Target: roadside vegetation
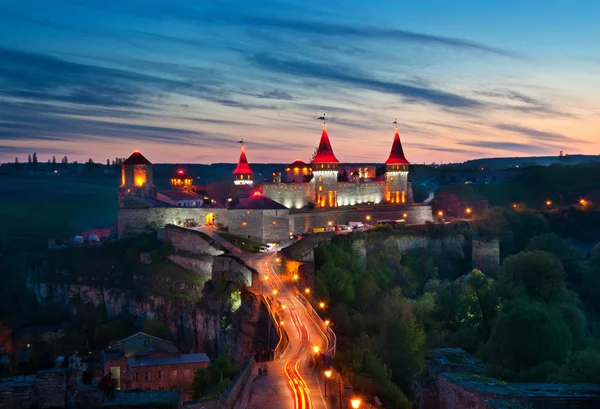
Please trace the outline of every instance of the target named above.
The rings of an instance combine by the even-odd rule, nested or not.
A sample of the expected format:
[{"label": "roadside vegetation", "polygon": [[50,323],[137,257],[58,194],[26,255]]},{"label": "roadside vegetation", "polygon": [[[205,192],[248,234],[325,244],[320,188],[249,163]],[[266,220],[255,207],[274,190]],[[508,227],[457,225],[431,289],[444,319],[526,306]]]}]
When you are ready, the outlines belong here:
[{"label": "roadside vegetation", "polygon": [[[540,213],[515,211],[511,208],[492,208],[461,233],[465,238],[465,251],[472,237],[495,237],[500,240],[501,267],[497,275],[485,274],[462,263],[454,263],[430,252],[416,250],[403,253],[385,246],[365,260],[353,251],[352,236],[340,236],[330,244],[316,248],[315,299],[324,301],[328,306],[326,314],[338,336],[337,362],[358,391],[381,398],[390,408],[409,407],[414,376],[424,371],[424,359],[432,349],[444,347],[459,347],[479,357],[486,366],[488,375],[506,381],[543,382],[600,382],[595,366],[600,364],[600,244],[588,253],[569,244],[563,236],[554,232],[555,223]],[[389,228],[388,234],[403,234]]]}]

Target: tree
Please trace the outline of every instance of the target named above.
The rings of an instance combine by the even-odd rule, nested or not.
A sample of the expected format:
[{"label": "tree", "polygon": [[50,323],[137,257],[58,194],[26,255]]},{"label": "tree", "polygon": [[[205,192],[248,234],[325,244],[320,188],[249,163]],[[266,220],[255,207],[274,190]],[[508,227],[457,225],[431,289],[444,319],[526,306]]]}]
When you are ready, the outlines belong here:
[{"label": "tree", "polygon": [[542,234],[531,239],[527,248],[528,251],[539,250],[546,251],[553,254],[561,261],[568,279],[573,282],[580,282],[583,267],[581,261],[582,255],[579,249],[569,245],[561,238],[556,234],[552,233]]},{"label": "tree", "polygon": [[19,160],[18,157],[15,157],[15,164],[19,164]]},{"label": "tree", "polygon": [[201,398],[210,388],[212,386],[211,381],[211,374],[208,368],[198,368],[195,372],[191,387],[191,397],[193,400],[197,400]]},{"label": "tree", "polygon": [[143,332],[149,335],[152,335],[164,339],[171,339],[171,333],[170,329],[166,323],[156,318],[150,318],[145,321],[142,331]]},{"label": "tree", "polygon": [[94,164],[93,160],[91,159],[93,158],[89,158],[87,162],[87,163],[91,165],[92,164]]},{"label": "tree", "polygon": [[53,167],[56,167],[56,159],[54,155],[52,158],[52,163]]},{"label": "tree", "polygon": [[524,295],[534,300],[547,302],[552,301],[569,301],[570,297],[565,285],[565,275],[563,267],[559,259],[550,253],[538,250],[523,252],[507,257],[502,264],[499,277],[501,294],[506,298],[511,299]]},{"label": "tree", "polygon": [[28,156],[28,163],[31,164],[32,162],[32,158],[30,153]]},{"label": "tree", "polygon": [[37,153],[35,152],[34,151],[32,159],[33,167],[36,168],[37,168],[38,159],[37,157]]},{"label": "tree", "polygon": [[499,303],[499,298],[493,281],[485,276],[481,271],[475,269],[468,274],[467,280],[463,284],[467,313],[467,319],[470,325],[478,330],[481,334],[484,340],[488,338],[491,332],[492,322],[495,318]]},{"label": "tree", "polygon": [[567,325],[558,311],[545,304],[537,302],[531,302],[525,298],[504,303],[499,318],[488,341],[481,350],[481,357],[487,363],[515,372],[527,371],[548,360],[560,365],[565,360],[572,345],[572,337]]}]

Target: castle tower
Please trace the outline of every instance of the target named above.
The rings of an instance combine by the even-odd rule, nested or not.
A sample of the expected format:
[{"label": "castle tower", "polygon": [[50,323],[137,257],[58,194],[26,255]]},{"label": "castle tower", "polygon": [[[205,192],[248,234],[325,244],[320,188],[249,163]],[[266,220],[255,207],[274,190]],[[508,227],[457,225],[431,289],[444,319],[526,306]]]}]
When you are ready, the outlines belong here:
[{"label": "castle tower", "polygon": [[192,177],[186,174],[185,171],[180,169],[171,179],[171,188],[174,190],[182,190],[187,191],[192,190],[192,184],[193,180]]},{"label": "castle tower", "polygon": [[408,192],[408,169],[409,163],[405,157],[401,143],[397,126],[390,154],[385,163],[385,203],[408,203],[410,200]]},{"label": "castle tower", "polygon": [[128,196],[136,196],[156,198],[156,189],[153,183],[153,170],[152,165],[137,149],[131,156],[122,163],[122,185],[118,188],[119,200],[119,206],[123,208],[123,199]]},{"label": "castle tower", "polygon": [[243,141],[239,142],[242,144],[241,149],[240,157],[237,166],[233,172],[235,185],[253,185],[253,172],[250,168],[247,159],[244,146]]},{"label": "castle tower", "polygon": [[326,128],[326,124],[324,122],[319,146],[312,161],[312,168],[313,178],[311,182],[313,185],[313,199],[318,207],[337,207],[337,182],[339,162],[333,152]]}]

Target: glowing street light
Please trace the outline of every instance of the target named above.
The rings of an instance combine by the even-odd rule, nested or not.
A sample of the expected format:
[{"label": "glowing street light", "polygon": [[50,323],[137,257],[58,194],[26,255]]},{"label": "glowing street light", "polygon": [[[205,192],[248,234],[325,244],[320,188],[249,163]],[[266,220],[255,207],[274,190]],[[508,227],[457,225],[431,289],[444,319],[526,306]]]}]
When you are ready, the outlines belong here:
[{"label": "glowing street light", "polygon": [[371,220],[371,216],[369,215],[367,215],[366,218],[367,221],[370,221]]},{"label": "glowing street light", "polygon": [[331,375],[332,375],[332,371],[330,370],[326,370],[325,372],[324,370],[324,374],[326,378],[325,380],[324,378],[324,387],[325,397],[327,397],[327,384],[326,379],[330,379]]},{"label": "glowing street light", "polygon": [[325,304],[324,302],[321,302],[320,301],[319,306],[321,309],[325,308]]},{"label": "glowing street light", "polygon": [[551,200],[547,200],[546,203],[547,206],[551,206],[552,205],[552,201]]},{"label": "glowing street light", "polygon": [[272,293],[274,294],[272,295],[277,295],[278,291],[275,289],[273,289]]},{"label": "glowing street light", "polygon": [[332,221],[328,221],[328,226],[332,226],[333,224],[333,222]]},{"label": "glowing street light", "polygon": [[282,304],[281,308],[284,309],[286,309],[286,305],[284,304]]},{"label": "glowing street light", "polygon": [[359,408],[361,404],[361,400],[357,398],[353,398],[355,399],[351,399],[351,405],[353,409],[357,409]]},{"label": "glowing street light", "polygon": [[282,319],[280,322],[280,326],[283,326],[284,325],[284,321]]},{"label": "glowing street light", "polygon": [[313,352],[316,354],[318,354],[320,350],[320,347],[316,345],[314,346],[313,347]]},{"label": "glowing street light", "polygon": [[298,278],[299,278],[297,274],[294,274],[293,276],[293,280],[298,280]]},{"label": "glowing street light", "polygon": [[324,370],[324,375],[328,378],[330,378],[332,374],[332,371],[330,370],[326,370],[325,372]]},{"label": "glowing street light", "polygon": [[306,294],[310,294],[310,288],[306,288],[305,291]]},{"label": "glowing street light", "polygon": [[439,210],[441,211],[438,211],[438,216],[441,217],[443,216],[443,211]]},{"label": "glowing street light", "polygon": [[584,199],[580,199],[579,203],[583,206],[587,205],[587,201]]},{"label": "glowing street light", "polygon": [[512,206],[513,208],[517,208],[517,204],[513,204]]},{"label": "glowing street light", "polygon": [[471,214],[472,213],[472,209],[468,207],[467,206],[466,210],[465,210],[467,214]]},{"label": "glowing street light", "polygon": [[330,324],[330,320],[325,320],[324,322],[326,326],[329,326]]},{"label": "glowing street light", "polygon": [[403,216],[404,219],[406,219],[408,215],[407,213],[404,213]]},{"label": "glowing street light", "polygon": [[280,262],[281,260],[278,256],[276,259],[276,262]]}]

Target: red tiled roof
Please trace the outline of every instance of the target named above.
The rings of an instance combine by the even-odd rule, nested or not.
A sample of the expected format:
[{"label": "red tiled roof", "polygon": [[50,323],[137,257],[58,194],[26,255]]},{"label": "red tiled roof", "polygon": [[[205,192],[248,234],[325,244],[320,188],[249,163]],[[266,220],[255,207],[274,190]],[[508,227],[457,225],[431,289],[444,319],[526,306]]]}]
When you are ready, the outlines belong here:
[{"label": "red tiled roof", "polygon": [[326,128],[326,126],[324,123],[322,133],[318,149],[316,154],[311,163],[339,163],[333,152]]},{"label": "red tiled roof", "polygon": [[246,157],[245,150],[244,146],[242,144],[241,150],[240,157],[236,168],[233,173],[234,175],[243,174],[253,174],[253,172],[250,168]]},{"label": "red tiled roof", "polygon": [[123,165],[151,165],[151,161],[150,163],[139,151],[134,151],[130,157],[123,162]]},{"label": "red tiled roof", "polygon": [[399,135],[397,127],[396,131],[390,154],[388,158],[385,163],[386,165],[403,164],[410,164],[405,157]]}]

